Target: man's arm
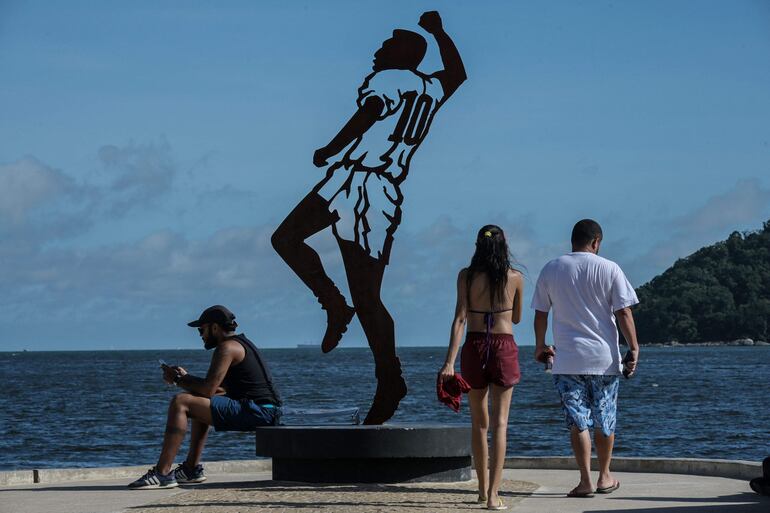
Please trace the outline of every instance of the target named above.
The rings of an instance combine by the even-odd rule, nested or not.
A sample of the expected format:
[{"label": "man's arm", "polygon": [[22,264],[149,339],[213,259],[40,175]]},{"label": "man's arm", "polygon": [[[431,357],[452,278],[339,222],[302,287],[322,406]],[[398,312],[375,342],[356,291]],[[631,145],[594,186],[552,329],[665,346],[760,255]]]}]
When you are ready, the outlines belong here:
[{"label": "man's arm", "polygon": [[555,353],[553,348],[546,346],[545,340],[548,324],[548,312],[544,312],[537,310],[535,311],[534,326],[536,345],[535,356],[535,360],[542,363],[546,361],[547,356],[553,356]]},{"label": "man's arm", "polygon": [[329,144],[315,151],[313,158],[313,162],[318,168],[328,164],[327,159],[337,154],[341,151],[354,140],[362,136],[378,119],[385,107],[383,100],[375,95],[366,99],[364,103],[354,114]]},{"label": "man's arm", "polygon": [[637,339],[634,320],[631,309],[627,307],[614,312],[619,328],[627,343],[633,359],[625,364],[629,371],[631,373],[635,372],[637,363],[639,358],[639,345]]},{"label": "man's arm", "polygon": [[180,387],[197,395],[210,398],[224,391],[220,386],[229,368],[234,361],[245,356],[242,346],[236,342],[232,341],[226,341],[219,344],[214,351],[209,369],[205,378],[196,377],[186,373],[185,369],[180,369],[181,377],[177,380],[176,384]]},{"label": "man's arm", "polygon": [[418,24],[429,33],[433,35],[438,45],[444,69],[433,74],[441,83],[444,90],[444,101],[453,94],[457,89],[467,78],[464,66],[459,53],[453,41],[444,30],[440,16],[437,11],[430,11],[424,13],[419,20]]}]

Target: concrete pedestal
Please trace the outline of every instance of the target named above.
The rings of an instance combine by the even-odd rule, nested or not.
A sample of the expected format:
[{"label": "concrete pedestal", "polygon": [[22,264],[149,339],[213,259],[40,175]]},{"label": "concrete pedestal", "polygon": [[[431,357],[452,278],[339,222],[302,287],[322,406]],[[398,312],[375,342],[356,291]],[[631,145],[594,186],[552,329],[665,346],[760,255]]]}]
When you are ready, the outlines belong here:
[{"label": "concrete pedestal", "polygon": [[471,473],[470,427],[433,424],[390,424],[378,426],[291,426],[261,427],[256,429],[256,456],[272,457],[273,479],[319,483],[387,483],[410,482],[452,482],[470,480]]}]

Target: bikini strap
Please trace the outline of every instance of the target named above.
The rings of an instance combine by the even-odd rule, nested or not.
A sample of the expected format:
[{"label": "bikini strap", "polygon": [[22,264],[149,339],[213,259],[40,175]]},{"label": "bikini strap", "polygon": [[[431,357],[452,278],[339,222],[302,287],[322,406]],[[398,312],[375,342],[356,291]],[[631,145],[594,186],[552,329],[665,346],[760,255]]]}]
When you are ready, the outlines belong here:
[{"label": "bikini strap", "polygon": [[512,307],[507,309],[488,311],[468,310],[469,312],[474,313],[484,314],[484,322],[486,327],[485,336],[485,353],[484,360],[482,363],[482,369],[485,369],[490,357],[491,347],[491,331],[494,320],[494,315],[501,312],[512,311]]},{"label": "bikini strap", "polygon": [[512,311],[512,308],[507,308],[509,309],[505,309],[490,311],[482,311],[469,309],[468,311],[472,313],[489,314],[493,314],[502,313],[508,311]]}]

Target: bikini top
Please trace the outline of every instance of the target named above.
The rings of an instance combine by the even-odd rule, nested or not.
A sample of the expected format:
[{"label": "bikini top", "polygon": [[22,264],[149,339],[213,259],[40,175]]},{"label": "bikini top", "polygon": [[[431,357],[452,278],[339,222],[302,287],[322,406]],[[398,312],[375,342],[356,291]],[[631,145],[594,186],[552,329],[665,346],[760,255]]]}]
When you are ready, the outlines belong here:
[{"label": "bikini top", "polygon": [[494,315],[500,313],[510,311],[514,308],[510,308],[506,309],[486,311],[475,310],[469,309],[468,312],[473,313],[484,314],[484,320],[486,327],[486,334],[488,339],[489,337],[494,319]]},{"label": "bikini top", "polygon": [[482,311],[469,309],[468,312],[473,313],[484,314],[484,321],[486,326],[485,337],[485,347],[484,351],[485,355],[482,364],[482,369],[485,369],[490,358],[491,346],[491,331],[495,314],[512,311],[512,308],[498,310]]}]

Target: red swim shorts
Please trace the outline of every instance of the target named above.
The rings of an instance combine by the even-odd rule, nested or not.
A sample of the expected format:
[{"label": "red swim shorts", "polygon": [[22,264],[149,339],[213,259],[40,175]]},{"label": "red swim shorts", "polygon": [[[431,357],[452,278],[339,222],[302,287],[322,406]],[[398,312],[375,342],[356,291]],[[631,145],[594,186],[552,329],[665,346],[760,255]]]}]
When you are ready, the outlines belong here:
[{"label": "red swim shorts", "polygon": [[513,386],[520,381],[520,372],[518,360],[518,348],[511,334],[490,334],[488,347],[486,332],[468,332],[461,353],[461,373],[466,382],[474,389],[482,389],[487,387],[490,383],[505,387]]}]

